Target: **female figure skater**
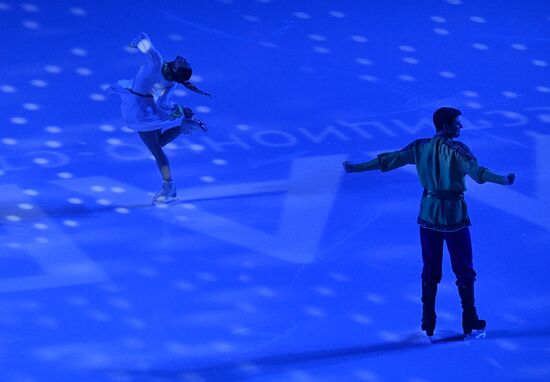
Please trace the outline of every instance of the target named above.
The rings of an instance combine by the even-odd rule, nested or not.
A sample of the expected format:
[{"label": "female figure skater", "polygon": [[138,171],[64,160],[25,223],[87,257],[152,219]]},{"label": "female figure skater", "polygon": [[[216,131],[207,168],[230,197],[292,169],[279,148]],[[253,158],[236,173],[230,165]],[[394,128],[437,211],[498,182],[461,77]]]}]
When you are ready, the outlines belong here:
[{"label": "female figure skater", "polygon": [[171,101],[174,91],[179,83],[183,85],[188,89],[199,94],[210,96],[189,82],[192,72],[190,65],[185,58],[177,56],[174,61],[164,62],[160,53],[156,50],[147,34],[142,33],[128,45],[141,51],[147,59],[147,63],[141,66],[138,72],[133,80],[120,80],[117,84],[111,85],[110,89],[120,95],[122,100],[121,110],[123,118],[130,129],[136,130],[144,143],[153,155],[161,174],[163,181],[160,191],[154,196],[153,204],[166,203],[176,199],[176,188],[173,182],[169,161],[163,149],[165,145],[172,141],[182,133],[189,134],[195,129],[208,130],[202,121],[193,118],[194,112],[189,108],[180,106]]}]

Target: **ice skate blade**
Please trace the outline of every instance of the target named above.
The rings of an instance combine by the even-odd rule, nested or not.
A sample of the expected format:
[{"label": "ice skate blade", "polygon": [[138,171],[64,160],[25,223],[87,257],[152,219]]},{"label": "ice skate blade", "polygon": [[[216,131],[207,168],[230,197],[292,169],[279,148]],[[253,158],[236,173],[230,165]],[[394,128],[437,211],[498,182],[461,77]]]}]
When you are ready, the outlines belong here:
[{"label": "ice skate blade", "polygon": [[470,340],[481,339],[486,338],[486,333],[485,329],[481,329],[483,330],[476,330],[472,331],[472,333],[465,335],[464,339],[465,341]]},{"label": "ice skate blade", "polygon": [[174,196],[176,197],[169,197],[165,199],[161,200],[153,200],[152,203],[153,206],[161,206],[173,204],[179,201],[180,200],[178,196]]},{"label": "ice skate blade", "polygon": [[181,127],[185,134],[191,134],[195,132],[206,133],[208,130],[208,128],[204,122],[198,119],[192,118],[185,118],[182,120]]},{"label": "ice skate blade", "polygon": [[429,340],[432,344],[446,344],[464,341],[465,337],[464,334],[446,330],[442,330],[438,332],[434,332],[434,336],[427,336]]}]

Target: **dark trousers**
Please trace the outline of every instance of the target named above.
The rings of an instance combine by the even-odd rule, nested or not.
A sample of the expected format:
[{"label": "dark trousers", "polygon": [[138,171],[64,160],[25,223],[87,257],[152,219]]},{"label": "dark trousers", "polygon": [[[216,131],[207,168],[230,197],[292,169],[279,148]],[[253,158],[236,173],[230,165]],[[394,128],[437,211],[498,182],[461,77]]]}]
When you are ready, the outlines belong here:
[{"label": "dark trousers", "polygon": [[420,227],[420,236],[421,240],[423,264],[422,277],[423,282],[430,283],[440,283],[442,276],[443,245],[445,241],[450,254],[452,269],[456,276],[458,286],[465,286],[471,284],[475,281],[476,273],[473,268],[472,251],[470,232],[468,227],[452,232],[443,232]]}]

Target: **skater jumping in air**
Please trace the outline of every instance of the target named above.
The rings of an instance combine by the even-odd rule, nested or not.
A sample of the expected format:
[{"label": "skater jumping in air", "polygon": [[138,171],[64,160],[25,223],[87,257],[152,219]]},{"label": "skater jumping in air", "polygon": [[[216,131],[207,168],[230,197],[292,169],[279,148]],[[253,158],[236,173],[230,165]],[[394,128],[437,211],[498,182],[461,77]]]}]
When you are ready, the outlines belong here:
[{"label": "skater jumping in air", "polygon": [[354,164],[348,161],[343,163],[346,172],[359,172],[378,169],[385,172],[410,164],[415,164],[420,182],[424,188],[418,219],[422,252],[423,267],[422,274],[422,328],[429,337],[433,335],[436,323],[435,305],[437,286],[442,277],[442,264],[443,244],[446,242],[462,305],[462,325],[464,334],[468,335],[474,330],[483,330],[486,326],[486,321],[479,319],[474,302],[474,283],[476,276],[473,265],[471,240],[469,228],[470,222],[464,196],[466,189],[464,179],[466,174],[478,183],[490,182],[509,186],[515,182],[515,174],[498,175],[479,165],[476,158],[465,144],[455,140],[460,134],[461,124],[459,118],[461,111],[448,107],[442,107],[433,113],[433,122],[437,132],[432,138],[420,139],[414,141],[401,150],[380,154],[373,160],[360,164]]},{"label": "skater jumping in air", "polygon": [[177,196],[169,162],[163,147],[183,133],[188,134],[197,129],[206,131],[206,126],[202,121],[193,118],[194,113],[190,108],[181,106],[171,101],[174,91],[179,83],[195,93],[211,96],[199,89],[189,81],[193,70],[185,58],[178,56],[172,61],[166,62],[155,48],[147,34],[142,33],[128,45],[137,49],[146,56],[147,62],[141,66],[133,80],[120,80],[117,84],[111,85],[110,89],[120,95],[122,99],[121,111],[124,120],[129,128],[135,130],[154,157],[161,174],[163,182],[160,191],[154,196],[153,204],[165,203],[174,200]]}]

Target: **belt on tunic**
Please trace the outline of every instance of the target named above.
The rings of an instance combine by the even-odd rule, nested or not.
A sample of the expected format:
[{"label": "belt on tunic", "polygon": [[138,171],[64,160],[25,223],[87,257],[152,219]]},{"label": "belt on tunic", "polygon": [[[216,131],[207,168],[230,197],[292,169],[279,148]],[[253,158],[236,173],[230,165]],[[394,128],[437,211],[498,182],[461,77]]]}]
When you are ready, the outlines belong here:
[{"label": "belt on tunic", "polygon": [[148,98],[154,98],[152,94],[144,94],[137,92],[132,89],[128,89],[131,93],[141,97]]},{"label": "belt on tunic", "polygon": [[424,189],[423,196],[445,200],[462,200],[464,197],[464,193],[459,191],[449,190],[428,190]]}]

